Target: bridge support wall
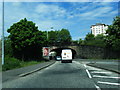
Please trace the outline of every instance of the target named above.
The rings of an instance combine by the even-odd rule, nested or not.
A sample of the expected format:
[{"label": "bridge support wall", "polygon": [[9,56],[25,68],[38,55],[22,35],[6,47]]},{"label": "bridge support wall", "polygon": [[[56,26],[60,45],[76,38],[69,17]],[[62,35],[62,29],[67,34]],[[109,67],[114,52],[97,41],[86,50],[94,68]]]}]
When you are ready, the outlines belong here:
[{"label": "bridge support wall", "polygon": [[120,52],[114,51],[110,49],[106,48],[99,47],[95,46],[79,45],[80,46],[68,46],[56,47],[58,46],[51,47],[51,51],[52,49],[63,48],[70,48],[76,51],[76,55],[75,58],[83,58],[88,59],[86,58],[93,59],[99,59],[114,58],[120,58]]}]

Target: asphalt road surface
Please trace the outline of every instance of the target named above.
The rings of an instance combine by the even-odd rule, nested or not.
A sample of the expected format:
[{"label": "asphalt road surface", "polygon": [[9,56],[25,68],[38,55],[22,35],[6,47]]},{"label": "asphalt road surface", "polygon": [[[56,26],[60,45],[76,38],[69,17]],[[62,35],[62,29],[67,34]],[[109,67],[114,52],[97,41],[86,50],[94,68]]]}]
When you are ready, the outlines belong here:
[{"label": "asphalt road surface", "polygon": [[52,65],[44,69],[34,73],[26,76],[24,77],[20,77],[13,80],[9,81],[3,83],[3,88],[94,88],[96,90],[102,90],[102,88],[113,88],[118,89],[120,85],[120,76],[118,74],[108,71],[92,67],[88,66],[84,63],[83,62],[81,63],[77,61],[73,61],[73,63],[61,63],[60,61],[56,61],[55,64]]}]

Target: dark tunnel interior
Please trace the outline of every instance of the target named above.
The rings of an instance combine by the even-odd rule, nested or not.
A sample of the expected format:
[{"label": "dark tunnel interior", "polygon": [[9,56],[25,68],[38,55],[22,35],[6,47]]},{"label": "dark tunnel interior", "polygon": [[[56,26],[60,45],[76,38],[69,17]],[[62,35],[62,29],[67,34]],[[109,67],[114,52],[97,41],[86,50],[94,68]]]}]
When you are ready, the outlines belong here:
[{"label": "dark tunnel interior", "polygon": [[52,51],[56,52],[56,56],[61,56],[62,50],[65,49],[71,49],[72,51],[72,58],[74,59],[76,55],[76,51],[70,48],[56,48],[58,49],[54,49],[49,52],[53,52]]}]

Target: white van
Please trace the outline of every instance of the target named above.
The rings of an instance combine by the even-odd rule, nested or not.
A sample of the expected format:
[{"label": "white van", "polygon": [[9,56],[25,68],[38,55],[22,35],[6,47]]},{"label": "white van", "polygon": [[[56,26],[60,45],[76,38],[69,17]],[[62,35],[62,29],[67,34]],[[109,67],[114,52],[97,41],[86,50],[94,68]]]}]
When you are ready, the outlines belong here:
[{"label": "white van", "polygon": [[71,49],[63,49],[61,54],[62,58],[61,62],[71,62],[72,64],[72,53]]}]

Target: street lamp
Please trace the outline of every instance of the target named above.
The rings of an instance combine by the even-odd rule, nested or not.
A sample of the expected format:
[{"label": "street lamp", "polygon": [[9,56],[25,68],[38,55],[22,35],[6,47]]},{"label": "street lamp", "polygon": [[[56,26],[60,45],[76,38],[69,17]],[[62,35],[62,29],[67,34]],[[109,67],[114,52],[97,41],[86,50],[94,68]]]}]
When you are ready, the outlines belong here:
[{"label": "street lamp", "polygon": [[2,6],[3,4],[3,10],[2,14],[3,18],[2,16],[3,20],[2,31],[2,65],[4,65],[4,0],[3,1]]}]

